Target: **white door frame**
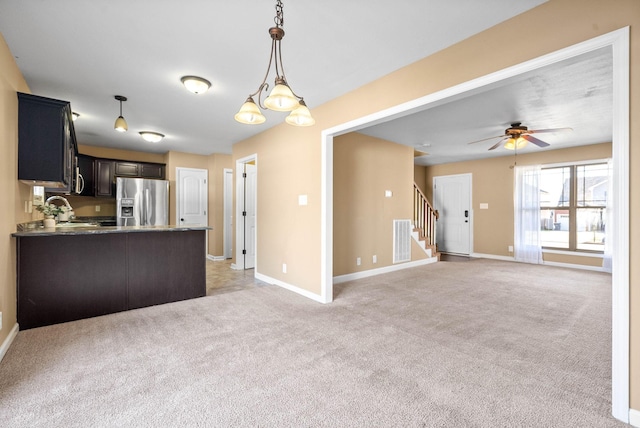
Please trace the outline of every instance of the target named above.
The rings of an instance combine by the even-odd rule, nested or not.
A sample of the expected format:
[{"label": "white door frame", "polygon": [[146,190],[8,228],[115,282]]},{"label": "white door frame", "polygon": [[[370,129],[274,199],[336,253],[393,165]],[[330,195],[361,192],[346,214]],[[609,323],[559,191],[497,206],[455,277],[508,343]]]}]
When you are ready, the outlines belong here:
[{"label": "white door frame", "polygon": [[614,222],[613,226],[612,309],[612,415],[625,423],[629,421],[629,323],[630,319],[629,308],[629,208],[629,108],[630,87],[629,26],[525,62],[393,107],[321,131],[321,293],[318,300],[331,303],[333,296],[333,137],[362,129],[371,125],[407,115],[413,110],[420,110],[451,97],[459,95],[505,79],[605,47],[611,47],[613,55],[613,180]]},{"label": "white door frame", "polygon": [[[258,163],[258,154],[252,154],[252,155],[236,160],[236,201],[235,220],[236,228],[235,262],[232,266],[233,269],[244,270],[244,255],[241,253],[244,248],[244,222],[241,221],[243,208],[242,203],[244,192],[244,182],[242,174],[244,170],[244,164],[254,162],[257,169]],[[258,272],[258,253],[257,249],[258,233],[257,218],[256,220],[255,231],[255,252],[254,275]],[[256,218],[258,209],[257,202],[257,185],[256,188]]]},{"label": "white door frame", "polygon": [[[223,251],[222,258],[227,259],[227,250],[230,244],[233,249],[233,229],[232,231],[233,224],[233,220],[226,214],[231,213],[231,217],[233,217],[233,169],[229,168],[224,168],[223,171]],[[228,188],[230,184],[231,189],[229,192]],[[232,251],[229,257],[230,259],[232,256]]]},{"label": "white door frame", "polygon": [[434,209],[439,209],[435,205],[435,197],[436,193],[435,188],[437,178],[438,179],[442,179],[458,177],[468,177],[469,191],[469,198],[468,202],[469,210],[469,214],[468,218],[469,222],[468,253],[465,255],[470,255],[474,253],[474,242],[473,238],[474,232],[474,224],[473,217],[474,219],[473,200],[473,178],[471,173],[465,173],[463,174],[457,174],[442,176],[433,177],[433,191],[434,199],[433,201],[434,205]]}]

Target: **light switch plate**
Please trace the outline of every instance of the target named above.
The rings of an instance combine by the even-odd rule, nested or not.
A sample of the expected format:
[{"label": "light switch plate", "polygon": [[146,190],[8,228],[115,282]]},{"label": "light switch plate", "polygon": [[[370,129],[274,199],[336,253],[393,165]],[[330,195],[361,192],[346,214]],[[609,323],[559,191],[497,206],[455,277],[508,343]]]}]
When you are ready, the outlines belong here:
[{"label": "light switch plate", "polygon": [[300,206],[306,206],[308,203],[308,199],[307,195],[299,195],[298,198],[298,202]]},{"label": "light switch plate", "polygon": [[385,197],[389,198],[390,196],[391,198],[393,194],[392,191],[388,190],[385,190]]}]

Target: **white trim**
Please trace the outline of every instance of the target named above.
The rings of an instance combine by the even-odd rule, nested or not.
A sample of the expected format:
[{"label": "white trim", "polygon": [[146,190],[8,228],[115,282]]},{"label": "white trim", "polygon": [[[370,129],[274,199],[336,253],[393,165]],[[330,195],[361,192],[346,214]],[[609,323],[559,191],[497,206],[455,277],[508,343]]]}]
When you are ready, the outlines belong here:
[{"label": "white trim", "polygon": [[629,412],[629,423],[631,426],[640,428],[640,411],[634,409],[630,409]]},{"label": "white trim", "polygon": [[5,339],[0,347],[0,363],[10,347],[18,333],[19,329],[19,326],[16,322],[10,331],[9,334]]},{"label": "white trim", "polygon": [[333,136],[339,135],[391,120],[448,101],[447,99],[500,81],[515,76],[605,47],[613,47],[613,151],[614,193],[612,197],[615,202],[612,289],[612,416],[624,422],[628,422],[629,416],[629,237],[627,233],[629,224],[629,50],[629,26],[603,35],[460,84],[372,114],[323,130],[321,134],[322,179],[321,196],[321,288],[326,296],[332,296],[332,282],[329,273],[333,269],[332,224]]},{"label": "white trim", "polygon": [[255,272],[254,277],[261,281],[271,284],[276,285],[301,295],[305,297],[320,303],[331,303],[323,299],[322,295],[317,294],[293,285],[289,284],[277,279]]},{"label": "white trim", "polygon": [[[229,204],[230,206],[232,216],[235,220],[233,202],[233,168],[223,168],[223,181],[222,179],[223,187],[223,257],[227,256],[226,250],[228,245],[231,244],[232,249],[233,247],[233,224],[229,225],[226,215],[226,210]],[[231,179],[231,190],[230,194],[227,194],[227,180]],[[231,243],[228,242],[227,238],[228,232],[230,232],[230,237]],[[230,179],[226,174],[231,174]],[[233,250],[231,252],[231,256],[233,256]]]},{"label": "white trim", "polygon": [[561,167],[577,165],[586,165],[599,164],[603,163],[606,164],[611,159],[606,158],[604,159],[599,159],[585,160],[570,162],[565,162],[549,164],[542,164],[541,167],[543,169],[557,168]]},{"label": "white trim", "polygon": [[207,259],[214,261],[222,261],[226,260],[225,256],[215,256],[208,254],[207,257]]},{"label": "white trim", "polygon": [[583,257],[596,258],[600,258],[600,259],[604,258],[604,253],[592,253],[575,251],[561,250],[543,249],[541,252],[551,254],[557,254],[571,256]]},{"label": "white trim", "polygon": [[480,258],[491,259],[515,262],[515,258],[512,256],[504,256],[489,254],[479,253],[475,253],[475,252],[470,255],[470,257],[475,258]]},{"label": "white trim", "polygon": [[434,263],[438,261],[437,257],[431,257],[415,261],[378,268],[359,272],[337,276],[333,278],[333,284],[338,284],[353,280],[365,278],[382,274],[406,269],[415,267]]},{"label": "white trim", "polygon": [[[255,153],[253,154],[236,160],[236,197],[235,216],[236,238],[235,246],[236,258],[235,256],[236,263],[232,265],[232,269],[243,270],[244,268],[244,263],[240,266],[239,261],[244,258],[242,252],[243,246],[240,241],[244,234],[244,230],[240,227],[245,225],[240,220],[242,217],[242,209],[240,203],[240,199],[244,195],[240,192],[244,192],[244,184],[240,185],[242,181],[242,173],[239,171],[242,165],[255,161],[256,170],[257,172],[258,162],[258,155]],[[258,261],[258,223],[256,219],[255,232],[256,236],[255,249],[254,273],[257,273]],[[258,208],[257,197],[258,187],[256,182],[256,204],[255,208],[257,219]]]}]

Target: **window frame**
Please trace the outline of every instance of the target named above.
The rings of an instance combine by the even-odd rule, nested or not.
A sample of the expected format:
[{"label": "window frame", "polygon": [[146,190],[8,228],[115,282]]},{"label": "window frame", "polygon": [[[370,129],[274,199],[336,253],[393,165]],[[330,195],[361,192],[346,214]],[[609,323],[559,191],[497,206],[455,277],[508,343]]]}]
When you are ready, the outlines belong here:
[{"label": "window frame", "polygon": [[[606,211],[607,206],[578,206],[578,184],[577,173],[578,167],[584,166],[601,164],[609,167],[610,157],[603,159],[597,159],[541,165],[541,171],[550,169],[563,168],[569,168],[569,178],[570,182],[569,186],[570,192],[568,206],[552,206],[547,207],[540,206],[540,211],[547,210],[569,210],[569,236],[568,247],[559,247],[542,245],[542,251],[557,251],[571,253],[581,253],[597,255],[604,255],[604,249],[598,250],[581,249],[577,248],[577,239],[578,235],[577,224],[577,212],[581,209],[603,209]],[[611,196],[607,194],[607,199]]]}]

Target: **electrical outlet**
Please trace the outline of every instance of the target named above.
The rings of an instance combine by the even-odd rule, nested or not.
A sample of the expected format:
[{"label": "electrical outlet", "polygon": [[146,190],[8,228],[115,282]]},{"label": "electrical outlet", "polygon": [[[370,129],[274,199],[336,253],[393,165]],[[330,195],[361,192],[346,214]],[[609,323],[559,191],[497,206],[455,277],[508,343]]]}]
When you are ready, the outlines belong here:
[{"label": "electrical outlet", "polygon": [[356,260],[356,265],[359,266],[361,265],[361,259],[359,256]]},{"label": "electrical outlet", "polygon": [[508,246],[508,250],[511,254],[514,250],[513,246]]},{"label": "electrical outlet", "polygon": [[377,262],[377,255],[373,255],[372,260],[373,264],[376,264]]},{"label": "electrical outlet", "polygon": [[101,208],[101,207],[100,205],[96,205],[95,208],[95,212],[100,212]]},{"label": "electrical outlet", "polygon": [[287,267],[286,263],[283,263],[282,266],[282,271],[283,273],[287,273]]},{"label": "electrical outlet", "polygon": [[2,328],[2,312],[0,312],[0,331]]}]

